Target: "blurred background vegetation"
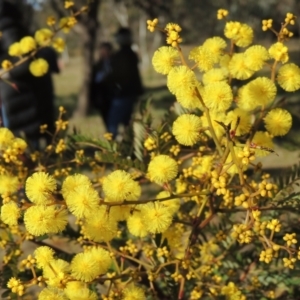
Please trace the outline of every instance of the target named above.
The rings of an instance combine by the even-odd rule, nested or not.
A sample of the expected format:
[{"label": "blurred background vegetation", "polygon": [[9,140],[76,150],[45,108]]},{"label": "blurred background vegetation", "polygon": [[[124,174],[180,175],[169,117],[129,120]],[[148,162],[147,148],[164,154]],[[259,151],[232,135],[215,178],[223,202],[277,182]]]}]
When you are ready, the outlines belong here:
[{"label": "blurred background vegetation", "polygon": [[[89,91],[88,87],[91,80],[91,69],[98,57],[99,43],[106,41],[112,42],[115,46],[113,36],[119,26],[127,26],[132,29],[135,43],[134,47],[140,58],[140,68],[146,90],[143,100],[152,99],[155,115],[158,119],[175,99],[167,90],[165,86],[165,77],[154,72],[150,62],[154,52],[159,46],[164,45],[164,35],[159,32],[149,33],[146,28],[146,20],[157,17],[162,26],[169,22],[179,23],[183,29],[182,36],[184,40],[182,46],[183,52],[187,54],[192,47],[199,45],[207,38],[216,35],[223,36],[224,21],[217,20],[216,13],[219,8],[229,9],[229,19],[244,22],[253,27],[255,33],[254,44],[259,43],[267,46],[277,39],[272,32],[262,32],[261,25],[261,19],[273,19],[274,28],[279,30],[281,23],[284,19],[287,12],[293,12],[296,16],[300,14],[300,0],[266,0],[262,1],[250,0],[157,0],[73,0],[77,10],[88,3],[90,10],[80,17],[76,26],[69,34],[59,33],[66,40],[67,48],[59,58],[62,73],[55,75],[56,101],[57,106],[64,105],[68,111],[71,119],[71,127],[76,126],[81,132],[100,137],[104,130],[100,116],[89,107]],[[24,21],[34,31],[39,28],[46,27],[46,20],[48,16],[53,16],[57,19],[69,15],[70,11],[64,10],[64,0],[28,0],[24,8]],[[294,36],[287,44],[292,54],[292,60],[299,64],[300,60],[300,19],[292,29]],[[292,138],[298,142],[298,133],[300,110],[297,106],[299,94],[293,94],[289,97],[296,123],[296,132]]]}]

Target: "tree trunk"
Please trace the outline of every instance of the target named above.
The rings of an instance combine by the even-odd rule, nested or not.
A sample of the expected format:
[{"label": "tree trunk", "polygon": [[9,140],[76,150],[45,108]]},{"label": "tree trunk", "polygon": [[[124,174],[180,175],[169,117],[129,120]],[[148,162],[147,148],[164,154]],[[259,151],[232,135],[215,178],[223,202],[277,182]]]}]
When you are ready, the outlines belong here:
[{"label": "tree trunk", "polygon": [[88,111],[89,107],[90,91],[90,87],[92,80],[92,71],[94,63],[94,54],[96,45],[96,41],[99,24],[97,19],[98,13],[98,9],[100,4],[100,0],[95,0],[90,2],[89,6],[89,10],[87,14],[82,16],[79,20],[79,25],[76,30],[80,35],[82,42],[82,48],[83,64],[81,72],[83,73],[83,80],[82,85],[80,89],[78,97],[77,108],[74,113],[74,116],[78,117],[82,117],[86,115]]}]

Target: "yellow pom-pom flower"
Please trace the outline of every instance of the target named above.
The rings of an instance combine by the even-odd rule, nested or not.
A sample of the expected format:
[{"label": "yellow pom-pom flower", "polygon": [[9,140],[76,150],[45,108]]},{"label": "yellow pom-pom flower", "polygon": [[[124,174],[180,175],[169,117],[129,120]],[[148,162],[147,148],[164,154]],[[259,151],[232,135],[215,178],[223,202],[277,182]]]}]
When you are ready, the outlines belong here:
[{"label": "yellow pom-pom flower", "polygon": [[[173,199],[168,200],[160,202],[169,209],[172,214],[174,214],[179,210],[180,206],[180,199],[178,198]],[[171,196],[170,192],[166,191],[163,191],[158,194],[157,193],[156,199],[161,199],[166,198]]]},{"label": "yellow pom-pom flower", "polygon": [[146,297],[144,292],[142,288],[132,285],[127,287],[123,290],[122,300],[146,300]]},{"label": "yellow pom-pom flower", "polygon": [[37,172],[28,177],[25,184],[25,191],[28,198],[34,203],[40,205],[48,204],[48,203],[52,202],[51,195],[56,189],[56,182],[53,176],[48,174],[44,172]]},{"label": "yellow pom-pom flower", "polygon": [[0,150],[4,150],[13,142],[14,136],[12,132],[8,129],[8,128],[2,127],[0,129]]},{"label": "yellow pom-pom flower", "polygon": [[67,261],[60,259],[52,259],[43,269],[43,276],[45,279],[46,283],[48,286],[57,287],[61,287],[61,281],[66,278],[69,274],[70,269],[70,265]]},{"label": "yellow pom-pom flower", "polygon": [[220,82],[216,82],[206,85],[202,94],[204,103],[210,110],[223,112],[227,110],[231,105],[233,98],[233,96],[231,88],[227,83],[223,81],[218,81]]},{"label": "yellow pom-pom flower", "polygon": [[33,37],[29,36],[26,36],[20,40],[20,46],[22,54],[26,54],[36,49],[36,42]]},{"label": "yellow pom-pom flower", "polygon": [[210,50],[208,47],[200,46],[191,50],[189,55],[189,59],[195,61],[200,71],[207,71],[213,68],[215,62],[218,61],[219,55],[212,52]]},{"label": "yellow pom-pom flower", "polygon": [[[139,211],[134,211],[127,219],[127,227],[129,232],[133,235],[139,237],[145,237],[147,234],[146,226],[144,220],[144,215]],[[140,205],[135,208],[138,210],[139,210],[142,205]]]},{"label": "yellow pom-pom flower", "polygon": [[176,97],[177,101],[182,105],[182,107],[189,109],[195,109],[197,108],[201,110],[203,108],[200,101],[198,97],[201,92],[203,88],[198,81],[195,87],[189,88],[190,87],[185,87],[183,86],[180,90],[179,88]]},{"label": "yellow pom-pom flower", "polygon": [[245,80],[249,78],[254,74],[254,70],[250,69],[246,61],[247,58],[244,53],[234,53],[232,57],[229,62],[228,67],[229,72],[232,77],[241,80]]},{"label": "yellow pom-pom flower", "polygon": [[148,176],[150,180],[156,183],[161,184],[165,183],[173,179],[177,176],[178,172],[178,165],[176,161],[170,157],[166,155],[158,155],[152,159],[148,166]]},{"label": "yellow pom-pom flower", "polygon": [[22,54],[21,46],[19,42],[16,42],[11,45],[10,46],[8,50],[8,54],[11,56],[21,56]]},{"label": "yellow pom-pom flower", "polygon": [[13,65],[11,61],[7,60],[5,60],[1,63],[1,67],[5,70],[10,70],[11,69]]},{"label": "yellow pom-pom flower", "polygon": [[227,69],[225,68],[214,68],[210,70],[203,74],[202,80],[205,86],[206,85],[212,83],[221,81],[225,81],[227,78],[229,73]]},{"label": "yellow pom-pom flower", "polygon": [[224,51],[224,50],[227,46],[227,45],[224,39],[218,36],[206,39],[202,46],[209,50],[212,54],[212,56],[211,56],[214,61],[214,63],[218,63],[220,58]]},{"label": "yellow pom-pom flower", "polygon": [[20,138],[16,138],[13,140],[12,147],[12,148],[18,150],[18,154],[19,152],[20,154],[24,152],[28,146],[26,142],[22,139]]},{"label": "yellow pom-pom flower", "polygon": [[86,282],[90,282],[98,276],[102,274],[105,274],[110,266],[112,261],[108,251],[98,247],[94,247],[91,249],[89,249],[82,253],[75,255],[71,262],[71,273],[74,278]]},{"label": "yellow pom-pom flower", "polygon": [[228,14],[229,13],[228,10],[223,9],[219,9],[217,12],[217,19],[220,20],[224,19]]},{"label": "yellow pom-pom flower", "polygon": [[47,246],[40,246],[42,247],[38,247],[34,252],[34,254],[38,268],[42,268],[41,269],[48,265],[50,261],[54,259],[54,250]]},{"label": "yellow pom-pom flower", "polygon": [[52,45],[55,50],[60,53],[64,51],[65,47],[65,41],[61,38],[57,37],[59,38],[55,38],[53,41]]},{"label": "yellow pom-pom flower", "polygon": [[276,86],[272,80],[266,77],[258,77],[253,80],[239,90],[238,97],[238,105],[242,110],[250,111],[254,109],[259,106],[265,106],[269,104],[274,100],[276,96],[277,90]]},{"label": "yellow pom-pom flower", "polygon": [[231,130],[233,130],[237,127],[236,126],[239,118],[239,123],[238,125],[235,133],[237,136],[242,135],[248,133],[250,129],[252,124],[251,121],[251,115],[247,112],[239,108],[237,108],[227,113],[226,122],[228,125],[230,122],[231,126]]},{"label": "yellow pom-pom flower", "polygon": [[224,35],[228,38],[232,40],[237,46],[242,47],[246,47],[250,45],[252,43],[253,39],[253,31],[251,27],[246,24],[243,23],[230,21],[226,23],[224,31]]},{"label": "yellow pom-pom flower", "polygon": [[92,187],[92,184],[90,180],[86,175],[80,174],[76,174],[68,176],[67,176],[62,185],[62,194],[65,199],[73,192],[79,187]]},{"label": "yellow pom-pom flower", "polygon": [[72,192],[65,198],[68,209],[77,217],[80,218],[86,217],[93,213],[97,210],[99,209],[99,196],[97,191],[93,188],[87,185],[85,186],[80,186],[73,191],[75,192]]},{"label": "yellow pom-pom flower", "polygon": [[175,95],[179,93],[183,88],[192,88],[196,87],[196,83],[197,81],[194,72],[187,67],[185,66],[179,66],[171,69],[168,75],[167,80],[167,85],[171,93],[175,94]]},{"label": "yellow pom-pom flower", "polygon": [[44,288],[39,294],[39,295],[38,299],[41,300],[55,299],[56,300],[65,300],[67,299],[62,289],[47,287],[48,288]]},{"label": "yellow pom-pom flower", "polygon": [[149,203],[144,205],[141,209],[141,213],[143,214],[144,218],[144,223],[148,232],[152,233],[162,233],[166,231],[169,227],[171,225],[172,221],[173,212],[166,206],[162,203],[160,202],[157,202],[153,203]]},{"label": "yellow pom-pom flower", "polygon": [[270,154],[269,148],[271,151],[274,147],[274,145],[272,141],[272,138],[268,132],[261,131],[257,131],[254,136],[252,142],[253,146],[254,144],[255,154],[257,156],[265,156],[269,154]]},{"label": "yellow pom-pom flower", "polygon": [[43,28],[36,31],[34,37],[36,41],[39,45],[44,46],[50,45],[51,40],[54,35],[54,34],[50,29],[46,28]]},{"label": "yellow pom-pom flower", "polygon": [[289,60],[288,49],[283,43],[279,42],[272,44],[268,50],[271,57],[277,61],[279,61],[283,63],[285,63]]},{"label": "yellow pom-pom flower", "polygon": [[13,226],[18,224],[18,218],[19,218],[21,213],[20,209],[16,203],[12,201],[2,205],[1,210],[1,218],[2,222],[10,226]]},{"label": "yellow pom-pom flower", "polygon": [[44,75],[48,72],[49,67],[48,63],[45,59],[41,58],[38,58],[31,62],[29,66],[29,71],[30,69],[31,74],[37,77],[40,77]]},{"label": "yellow pom-pom flower", "polygon": [[19,187],[19,181],[18,177],[7,174],[2,174],[4,175],[0,175],[0,194],[3,195],[10,195],[16,192],[18,192],[17,191]]},{"label": "yellow pom-pom flower", "polygon": [[264,65],[265,61],[266,61],[271,58],[270,57],[268,52],[266,48],[260,45],[254,45],[250,47],[244,53],[246,58],[245,63],[246,66],[250,69],[254,71],[257,71],[262,69]]},{"label": "yellow pom-pom flower", "polygon": [[152,64],[156,72],[160,73],[165,75],[169,73],[170,71],[174,66],[177,60],[178,62],[179,60],[179,55],[178,50],[173,47],[172,47],[165,46],[161,47],[157,50],[155,52],[152,59]]},{"label": "yellow pom-pom flower", "polygon": [[96,242],[107,242],[111,240],[117,236],[118,232],[118,226],[117,222],[118,220],[114,217],[112,212],[108,213],[105,206],[101,206],[99,209],[83,221],[83,225],[82,232],[87,238]]},{"label": "yellow pom-pom flower", "polygon": [[116,170],[104,178],[103,183],[103,190],[108,201],[114,201],[133,200],[137,200],[141,194],[141,190],[140,186],[137,182],[133,180],[130,174],[125,171],[121,170]]},{"label": "yellow pom-pom flower", "polygon": [[43,235],[49,233],[57,233],[63,231],[67,223],[67,210],[57,209],[53,206],[34,205],[30,207],[25,211],[24,218],[25,226],[28,232],[34,236],[38,236]]},{"label": "yellow pom-pom flower", "polygon": [[67,299],[76,299],[93,300],[97,300],[98,298],[95,292],[91,291],[86,285],[86,284],[80,281],[68,281],[66,287],[64,290],[65,295],[69,298]]},{"label": "yellow pom-pom flower", "polygon": [[202,127],[200,118],[198,116],[191,114],[184,114],[180,116],[174,121],[172,131],[176,139],[180,144],[188,146],[191,146],[195,144],[199,141],[200,137],[200,133],[201,127]]},{"label": "yellow pom-pom flower", "polygon": [[300,87],[300,68],[296,65],[294,63],[290,63],[280,67],[278,71],[277,80],[278,84],[286,91],[291,92],[298,90]]},{"label": "yellow pom-pom flower", "polygon": [[276,136],[282,136],[288,133],[292,125],[292,117],[290,113],[287,110],[279,108],[274,108],[276,109],[273,109],[268,113],[264,119],[265,125],[266,128],[271,135]]}]

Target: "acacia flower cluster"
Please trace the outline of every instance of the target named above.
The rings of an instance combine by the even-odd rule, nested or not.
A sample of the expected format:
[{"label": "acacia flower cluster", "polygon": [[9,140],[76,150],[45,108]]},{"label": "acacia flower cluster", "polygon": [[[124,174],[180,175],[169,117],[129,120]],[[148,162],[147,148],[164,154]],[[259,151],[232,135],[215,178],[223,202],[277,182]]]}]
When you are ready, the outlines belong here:
[{"label": "acacia flower cluster", "polygon": [[[167,86],[177,101],[160,125],[154,127],[147,113],[142,114],[139,124],[143,129],[135,146],[136,159],[124,156],[124,149],[106,133],[103,139],[90,140],[76,134],[68,139],[61,136],[68,124],[62,117],[66,111],[60,107],[52,144],[42,152],[30,153],[25,141],[15,137],[8,129],[0,128],[0,186],[1,204],[0,227],[0,248],[5,250],[3,266],[12,272],[3,272],[8,296],[30,296],[32,286],[39,287],[37,299],[138,300],[155,299],[239,299],[275,297],[277,283],[286,280],[277,272],[280,267],[288,277],[299,264],[300,257],[299,236],[294,229],[298,221],[299,204],[294,198],[297,194],[289,192],[299,177],[299,168],[283,182],[263,172],[260,157],[270,155],[275,156],[273,138],[287,135],[292,125],[292,116],[285,108],[277,106],[279,87],[288,93],[300,89],[300,68],[290,60],[287,40],[292,36],[287,27],[295,24],[295,15],[288,13],[279,31],[274,28],[272,20],[264,20],[262,29],[274,31],[278,40],[269,47],[254,44],[254,31],[249,25],[236,21],[231,21],[227,10],[219,9],[217,19],[225,21],[224,36],[211,37],[185,55],[180,47],[182,30],[179,24],[170,23],[161,28],[157,19],[147,21],[148,31],[160,30],[166,34],[166,44],[155,52],[152,60],[154,69],[167,77]],[[10,48],[11,53],[19,56],[30,55],[41,46],[52,44],[61,47],[62,43],[54,39],[56,20],[48,18],[47,23],[52,29],[42,29],[33,37],[27,37]],[[76,22],[76,16],[72,13],[69,18],[61,19],[58,26],[68,32]],[[21,245],[28,240],[35,246],[34,252],[22,257]],[[87,155],[82,147],[85,143],[97,149],[95,156]],[[39,66],[32,69],[39,74],[45,71],[45,67],[35,60]],[[72,11],[74,7],[73,1],[65,1],[65,8]],[[47,128],[43,125],[40,130],[47,132]],[[284,210],[289,210],[288,218]]]}]

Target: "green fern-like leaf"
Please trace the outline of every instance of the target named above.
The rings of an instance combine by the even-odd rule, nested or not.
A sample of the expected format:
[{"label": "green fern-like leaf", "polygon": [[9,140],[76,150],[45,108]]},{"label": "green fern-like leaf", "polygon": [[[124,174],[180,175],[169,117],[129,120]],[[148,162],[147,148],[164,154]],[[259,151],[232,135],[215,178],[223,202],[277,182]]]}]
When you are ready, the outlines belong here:
[{"label": "green fern-like leaf", "polygon": [[98,139],[90,137],[80,134],[69,135],[68,145],[72,147],[73,146],[74,148],[74,146],[78,148],[78,146],[87,147],[101,148],[101,149],[109,151],[113,151],[114,149],[114,143],[104,139]]}]

